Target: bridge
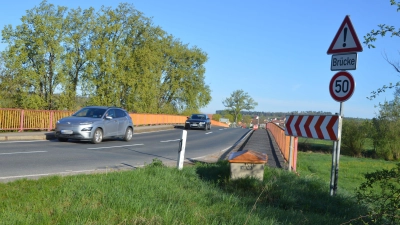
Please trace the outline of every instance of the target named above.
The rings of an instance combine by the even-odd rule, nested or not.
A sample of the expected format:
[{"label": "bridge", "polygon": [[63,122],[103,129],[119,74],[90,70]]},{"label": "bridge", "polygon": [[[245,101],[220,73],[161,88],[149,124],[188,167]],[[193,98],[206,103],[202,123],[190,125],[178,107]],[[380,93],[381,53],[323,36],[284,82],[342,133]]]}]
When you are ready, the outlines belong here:
[{"label": "bridge", "polygon": [[[22,134],[28,131],[45,131],[49,132],[54,130],[56,122],[63,117],[69,116],[75,111],[45,110],[34,110],[12,109],[0,109],[0,141],[2,136],[4,137],[11,132]],[[290,141],[290,137],[285,135],[284,129],[275,123],[268,123],[265,125],[266,129],[254,129],[246,141],[241,146],[239,150],[250,149],[268,154],[268,165],[271,167],[288,168]],[[129,113],[135,125],[135,130],[140,127],[171,125],[183,125],[187,118],[186,116],[158,114],[143,114]],[[296,170],[296,161],[297,144],[294,144],[294,158],[290,166],[291,169]],[[213,120],[212,121],[212,126],[228,127],[228,124]]]}]

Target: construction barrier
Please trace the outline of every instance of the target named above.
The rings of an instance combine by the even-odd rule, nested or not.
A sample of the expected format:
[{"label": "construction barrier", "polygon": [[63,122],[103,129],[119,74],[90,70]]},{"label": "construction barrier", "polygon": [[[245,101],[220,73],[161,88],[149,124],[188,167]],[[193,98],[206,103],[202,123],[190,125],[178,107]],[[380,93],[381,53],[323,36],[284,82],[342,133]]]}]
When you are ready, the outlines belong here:
[{"label": "construction barrier", "polygon": [[[75,111],[47,110],[34,110],[12,109],[6,109],[2,108],[4,109],[0,109],[0,130],[5,131],[18,131],[20,132],[28,130],[45,130],[49,131],[54,130],[57,121],[64,117],[72,115]],[[143,114],[129,113],[133,121],[135,126],[141,126],[162,125],[166,125],[170,124],[173,125],[184,124],[187,118],[186,116],[176,115],[154,114]],[[227,124],[212,120],[211,124],[215,126],[229,127]]]}]

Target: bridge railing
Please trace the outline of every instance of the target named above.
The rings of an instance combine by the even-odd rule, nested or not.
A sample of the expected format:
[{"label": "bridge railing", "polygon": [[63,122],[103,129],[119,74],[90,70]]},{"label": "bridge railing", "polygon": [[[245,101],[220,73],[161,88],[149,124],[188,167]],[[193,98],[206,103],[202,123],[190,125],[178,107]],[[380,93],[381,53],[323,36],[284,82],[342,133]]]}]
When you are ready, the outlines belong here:
[{"label": "bridge railing", "polygon": [[[49,131],[54,130],[57,121],[62,118],[72,115],[75,111],[47,110],[34,110],[14,109],[10,109],[0,108],[0,130],[5,131],[18,131],[20,132],[30,130],[45,130]],[[186,116],[177,115],[155,114],[143,114],[129,113],[133,121],[135,126],[152,125],[166,125],[171,124],[173,125],[184,124],[187,118]],[[229,126],[227,124],[212,120],[212,125],[225,127]]]},{"label": "bridge railing", "polygon": [[[286,162],[290,162],[289,161],[290,136],[286,136],[284,128],[274,123],[271,122],[266,125],[268,130],[270,131],[274,138]],[[294,160],[292,160],[292,164],[291,167],[295,170],[296,170],[296,166],[297,156],[296,151],[297,153],[297,144],[293,142],[294,147],[294,151],[295,155],[294,156]]]}]

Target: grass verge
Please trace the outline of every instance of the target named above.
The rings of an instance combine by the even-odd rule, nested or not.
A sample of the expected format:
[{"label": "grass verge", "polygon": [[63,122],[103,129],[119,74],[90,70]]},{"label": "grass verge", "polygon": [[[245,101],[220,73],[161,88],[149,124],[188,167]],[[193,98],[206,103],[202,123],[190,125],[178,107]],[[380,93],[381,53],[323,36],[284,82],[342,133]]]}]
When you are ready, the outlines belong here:
[{"label": "grass verge", "polygon": [[[385,169],[389,170],[396,167],[397,162],[381,160],[377,160],[368,158],[358,158],[345,156],[341,155],[339,162],[338,185],[338,192],[350,192],[352,195],[356,189],[361,183],[365,181],[364,176],[367,173],[376,172],[374,171]],[[326,183],[326,188],[328,191],[330,182],[332,165],[332,154],[305,152],[298,152],[297,167],[298,174],[302,177],[318,177]]]},{"label": "grass verge", "polygon": [[[21,180],[0,184],[0,223],[5,224],[170,224],[333,224],[341,224],[366,213],[365,208],[356,204],[351,192],[352,185],[344,184],[351,181],[340,178],[339,185],[345,190],[334,197],[329,196],[324,163],[316,166],[316,161],[326,161],[329,157],[322,154],[313,154],[299,153],[299,161],[298,174],[288,172],[280,169],[265,168],[264,181],[249,179],[229,180],[229,162],[223,161],[213,164],[198,163],[194,166],[186,167],[182,171],[162,165],[161,161],[155,160],[144,168],[128,171],[100,174],[69,176],[64,177],[56,176],[42,178],[38,180]],[[345,157],[341,157],[341,165],[344,171],[350,164],[358,164],[358,160],[347,164]],[[358,173],[364,172],[361,166]],[[355,183],[362,183],[360,179]]]}]

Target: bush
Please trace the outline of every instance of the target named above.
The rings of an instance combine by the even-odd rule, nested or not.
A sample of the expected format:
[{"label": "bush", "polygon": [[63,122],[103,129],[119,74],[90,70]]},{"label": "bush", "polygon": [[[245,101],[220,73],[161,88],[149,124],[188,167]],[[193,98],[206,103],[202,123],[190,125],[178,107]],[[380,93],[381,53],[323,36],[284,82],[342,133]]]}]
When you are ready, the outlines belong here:
[{"label": "bush", "polygon": [[166,167],[160,159],[156,158],[155,158],[151,161],[153,162],[145,166],[147,168],[161,168]]},{"label": "bush", "polygon": [[400,194],[400,162],[395,169],[387,170],[382,170],[371,173],[367,173],[365,177],[367,181],[361,184],[357,191],[356,196],[360,204],[366,204],[369,208],[369,212],[367,216],[359,218],[365,223],[384,224],[400,224],[400,200],[399,202]]},{"label": "bush", "polygon": [[341,142],[342,152],[345,155],[351,156],[360,157],[364,149],[364,145],[368,136],[368,129],[366,129],[368,121],[363,121],[355,119],[343,119],[342,128]]}]

